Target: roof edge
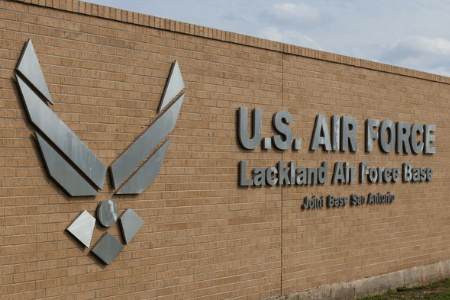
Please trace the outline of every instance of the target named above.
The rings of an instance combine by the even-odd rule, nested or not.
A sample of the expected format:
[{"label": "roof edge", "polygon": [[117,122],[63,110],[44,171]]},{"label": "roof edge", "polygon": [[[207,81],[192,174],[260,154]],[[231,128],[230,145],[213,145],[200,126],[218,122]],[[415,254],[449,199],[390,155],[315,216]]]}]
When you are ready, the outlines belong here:
[{"label": "roof edge", "polygon": [[357,58],[307,48],[231,32],[172,20],[114,8],[76,0],[10,0],[8,1],[18,2],[70,12],[138,25],[200,37],[268,50],[299,56],[352,66],[367,69],[436,82],[450,84],[450,77],[425,72]]}]

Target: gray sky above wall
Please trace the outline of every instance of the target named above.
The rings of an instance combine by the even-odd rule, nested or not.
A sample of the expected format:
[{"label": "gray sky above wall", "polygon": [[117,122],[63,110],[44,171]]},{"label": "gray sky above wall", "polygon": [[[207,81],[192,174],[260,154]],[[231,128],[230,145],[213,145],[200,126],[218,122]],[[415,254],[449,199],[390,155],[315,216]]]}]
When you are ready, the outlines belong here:
[{"label": "gray sky above wall", "polygon": [[365,59],[447,76],[450,76],[450,0],[379,0],[375,1],[355,0],[233,0],[126,0],[89,0],[89,2],[195,24],[243,34]]}]

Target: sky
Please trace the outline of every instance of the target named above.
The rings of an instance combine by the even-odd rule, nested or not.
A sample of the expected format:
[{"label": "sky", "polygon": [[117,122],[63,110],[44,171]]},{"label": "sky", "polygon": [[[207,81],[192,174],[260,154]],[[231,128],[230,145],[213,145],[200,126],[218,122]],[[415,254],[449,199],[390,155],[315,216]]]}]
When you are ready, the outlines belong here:
[{"label": "sky", "polygon": [[447,76],[450,76],[450,0],[444,0],[280,0],[126,0],[87,0],[93,3],[204,26],[248,35],[330,52]]}]

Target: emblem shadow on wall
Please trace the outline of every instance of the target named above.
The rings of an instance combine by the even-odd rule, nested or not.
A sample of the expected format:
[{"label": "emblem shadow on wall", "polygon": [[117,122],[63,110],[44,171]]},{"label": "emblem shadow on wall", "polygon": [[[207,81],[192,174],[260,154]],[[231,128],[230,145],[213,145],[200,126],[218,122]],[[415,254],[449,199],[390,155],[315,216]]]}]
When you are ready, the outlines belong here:
[{"label": "emblem shadow on wall", "polygon": [[[54,104],[32,43],[29,39],[23,50],[16,68],[15,77],[29,120],[37,128],[35,132],[38,146],[47,170],[50,177],[71,196],[94,196],[103,188],[107,167],[50,108],[46,103]],[[134,195],[142,193],[158,175],[162,166],[170,141],[169,135],[175,127],[184,98],[184,93],[177,97],[184,88],[184,83],[178,63],[174,61],[157,110],[159,116],[114,162],[110,167],[111,181],[116,194],[123,195]],[[112,226],[119,218],[123,239],[127,245],[143,224],[143,220],[129,207],[118,219],[117,205],[111,200],[105,200],[97,207],[97,221],[105,227]],[[96,220],[89,212],[83,211],[67,229],[80,243],[89,248]],[[91,251],[105,263],[109,264],[123,248],[122,244],[109,233],[105,233]]]}]

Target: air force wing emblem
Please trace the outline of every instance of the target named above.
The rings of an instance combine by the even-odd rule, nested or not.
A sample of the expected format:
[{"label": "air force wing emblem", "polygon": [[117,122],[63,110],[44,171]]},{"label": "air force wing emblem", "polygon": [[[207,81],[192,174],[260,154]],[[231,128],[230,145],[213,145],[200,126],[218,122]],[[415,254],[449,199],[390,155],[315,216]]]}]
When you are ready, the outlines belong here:
[{"label": "air force wing emblem", "polygon": [[[50,177],[54,180],[71,196],[91,196],[96,195],[98,190],[103,188],[107,167],[64,123],[49,107],[45,102],[53,102],[31,40],[27,41],[16,68],[16,79],[30,122],[37,128],[36,136],[41,153]],[[110,167],[112,182],[116,194],[140,194],[158,175],[164,160],[170,141],[169,135],[174,128],[184,99],[184,93],[177,97],[184,88],[184,83],[178,63],[174,61],[158,109],[159,117]]]}]

